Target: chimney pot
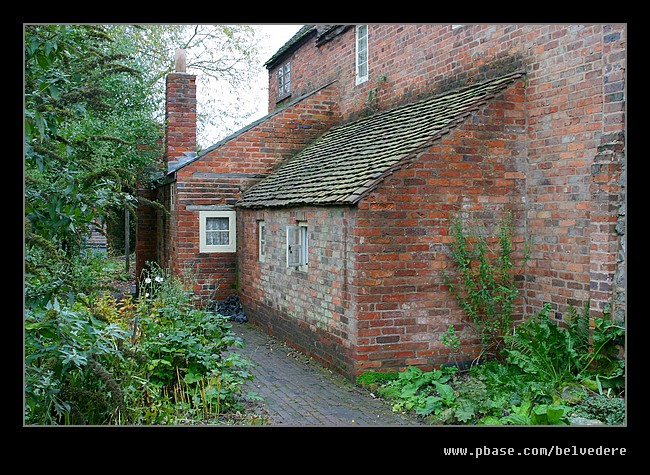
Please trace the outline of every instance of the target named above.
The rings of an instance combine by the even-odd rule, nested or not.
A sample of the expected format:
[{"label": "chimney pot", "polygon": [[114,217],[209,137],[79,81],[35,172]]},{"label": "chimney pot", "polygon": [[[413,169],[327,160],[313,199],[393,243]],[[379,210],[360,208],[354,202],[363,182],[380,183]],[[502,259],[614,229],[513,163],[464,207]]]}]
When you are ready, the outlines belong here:
[{"label": "chimney pot", "polygon": [[186,72],[186,53],[185,49],[179,48],[178,47],[175,51],[175,71],[178,72]]}]

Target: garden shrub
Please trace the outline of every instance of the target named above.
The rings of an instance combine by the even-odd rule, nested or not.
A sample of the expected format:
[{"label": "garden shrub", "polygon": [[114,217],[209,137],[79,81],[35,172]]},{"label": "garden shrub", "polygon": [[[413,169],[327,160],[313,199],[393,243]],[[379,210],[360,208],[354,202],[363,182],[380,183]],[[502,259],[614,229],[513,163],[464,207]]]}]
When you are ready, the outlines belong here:
[{"label": "garden shrub", "polygon": [[541,311],[517,327],[511,336],[506,337],[508,346],[504,351],[509,363],[518,366],[523,372],[535,375],[537,381],[548,384],[553,389],[559,389],[566,383],[577,381],[600,391],[605,387],[622,389],[624,374],[624,360],[618,357],[618,349],[624,342],[624,327],[610,319],[606,309],[603,313],[603,317],[594,319],[595,325],[591,344],[588,330],[589,308],[587,304],[581,318],[573,308],[568,310],[569,322],[567,327],[563,328],[548,316],[551,310],[550,304],[545,304]]},{"label": "garden shrub", "polygon": [[424,372],[411,366],[399,374],[396,379],[380,382],[376,392],[390,401],[394,411],[411,411],[426,418],[430,424],[531,425],[561,425],[571,423],[571,418],[577,416],[599,420],[606,424],[622,424],[625,420],[624,379],[625,363],[620,354],[624,336],[624,327],[610,318],[606,310],[601,318],[593,318],[595,326],[589,332],[590,306],[587,304],[580,315],[573,307],[567,311],[566,326],[561,326],[549,317],[550,306],[546,305],[540,312],[518,326],[511,336],[505,338],[504,359],[484,361],[474,365],[467,371],[450,371],[445,368]]},{"label": "garden shrub", "polygon": [[571,407],[571,411],[573,415],[587,418],[588,419],[596,419],[608,425],[619,425],[625,423],[626,413],[626,406],[625,399],[621,397],[612,397],[605,394],[595,393],[590,393],[576,404]]},{"label": "garden shrub", "polygon": [[[155,267],[150,275],[145,276],[141,287],[144,291],[135,299],[128,297],[119,302],[105,291],[90,294],[68,292],[40,292],[37,279],[31,281],[34,297],[25,308],[25,424],[90,424],[99,425],[196,423],[197,419],[206,423],[218,422],[221,416],[241,409],[241,389],[244,382],[253,376],[248,370],[249,362],[228,349],[244,344],[234,334],[226,317],[210,312],[194,309],[190,304],[192,295],[179,280],[167,274]],[[44,295],[52,298],[43,306]]]}]

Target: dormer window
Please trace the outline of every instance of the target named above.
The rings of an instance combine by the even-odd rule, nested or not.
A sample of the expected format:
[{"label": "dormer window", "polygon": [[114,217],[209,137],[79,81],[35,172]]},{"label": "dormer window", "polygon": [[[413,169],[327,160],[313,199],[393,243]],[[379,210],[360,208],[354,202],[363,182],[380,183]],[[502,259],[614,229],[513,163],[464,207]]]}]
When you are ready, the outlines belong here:
[{"label": "dormer window", "polygon": [[290,60],[280,65],[278,72],[278,98],[281,99],[290,95],[291,93],[291,67]]},{"label": "dormer window", "polygon": [[362,83],[368,80],[368,25],[356,25],[356,84]]}]

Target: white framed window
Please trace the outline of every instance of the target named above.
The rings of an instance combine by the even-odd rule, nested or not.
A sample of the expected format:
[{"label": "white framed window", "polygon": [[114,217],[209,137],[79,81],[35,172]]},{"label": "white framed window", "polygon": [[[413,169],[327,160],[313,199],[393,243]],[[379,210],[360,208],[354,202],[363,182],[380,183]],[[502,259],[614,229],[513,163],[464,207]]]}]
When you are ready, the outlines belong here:
[{"label": "white framed window", "polygon": [[368,80],[368,25],[356,25],[356,84],[360,84]]},{"label": "white framed window", "polygon": [[259,261],[264,261],[266,256],[266,236],[265,221],[258,221],[258,251]]},{"label": "white framed window", "polygon": [[199,211],[199,228],[200,252],[204,253],[225,252],[235,252],[236,248],[236,211]]},{"label": "white framed window", "polygon": [[291,91],[291,64],[289,60],[278,68],[278,97],[282,98],[290,95]]},{"label": "white framed window", "polygon": [[287,267],[296,268],[301,271],[306,272],[308,267],[308,229],[307,222],[303,221],[299,221],[297,225],[289,225],[286,232],[287,238],[287,246],[286,251],[287,263]]}]

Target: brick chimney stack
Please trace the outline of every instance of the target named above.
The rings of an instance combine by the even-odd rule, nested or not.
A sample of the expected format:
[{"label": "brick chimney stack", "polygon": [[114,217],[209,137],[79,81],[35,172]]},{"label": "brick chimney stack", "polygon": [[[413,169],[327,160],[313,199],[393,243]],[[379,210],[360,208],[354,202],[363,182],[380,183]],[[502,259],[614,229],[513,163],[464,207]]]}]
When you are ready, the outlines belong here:
[{"label": "brick chimney stack", "polygon": [[167,163],[169,168],[171,162],[181,162],[195,156],[196,150],[196,76],[185,73],[186,64],[185,49],[176,49],[175,70],[166,77],[166,143],[165,143]]}]

